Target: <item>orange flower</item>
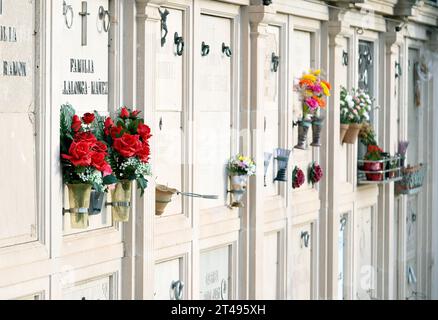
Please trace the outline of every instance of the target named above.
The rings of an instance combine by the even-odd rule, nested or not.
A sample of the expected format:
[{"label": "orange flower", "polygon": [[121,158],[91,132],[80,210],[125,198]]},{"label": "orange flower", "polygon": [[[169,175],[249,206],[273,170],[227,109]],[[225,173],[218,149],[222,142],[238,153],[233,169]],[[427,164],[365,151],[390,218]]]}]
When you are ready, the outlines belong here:
[{"label": "orange flower", "polygon": [[325,84],[329,90],[331,90],[331,86],[329,82],[322,80],[320,81]]},{"label": "orange flower", "polygon": [[300,87],[306,86],[310,86],[314,84],[313,83],[311,80],[305,79],[301,79],[299,83]]},{"label": "orange flower", "polygon": [[313,99],[315,99],[320,107],[323,108],[325,108],[326,104],[326,102],[322,99],[316,96],[313,96]]}]

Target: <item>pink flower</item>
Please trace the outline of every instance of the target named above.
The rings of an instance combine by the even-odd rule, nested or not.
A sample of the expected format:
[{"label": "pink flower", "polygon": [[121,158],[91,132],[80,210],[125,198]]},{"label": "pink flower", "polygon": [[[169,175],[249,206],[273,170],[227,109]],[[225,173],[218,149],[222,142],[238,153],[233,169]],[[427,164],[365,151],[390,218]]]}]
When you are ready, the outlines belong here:
[{"label": "pink flower", "polygon": [[311,98],[307,98],[306,100],[305,98],[305,102],[307,106],[308,106],[311,111],[312,111],[316,110],[319,106],[318,101],[314,100],[316,99]]},{"label": "pink flower", "polygon": [[322,92],[322,88],[320,84],[318,82],[317,84],[310,86],[309,85],[309,89],[313,91],[314,93],[318,94]]}]

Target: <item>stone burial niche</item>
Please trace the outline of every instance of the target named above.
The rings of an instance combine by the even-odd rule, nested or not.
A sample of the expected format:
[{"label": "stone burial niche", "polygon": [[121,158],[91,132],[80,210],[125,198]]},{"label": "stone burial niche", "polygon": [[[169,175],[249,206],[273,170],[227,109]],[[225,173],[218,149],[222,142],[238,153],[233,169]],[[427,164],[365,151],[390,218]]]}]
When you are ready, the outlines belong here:
[{"label": "stone burial niche", "polygon": [[0,248],[38,240],[37,185],[36,181],[37,171],[37,133],[36,118],[38,110],[36,106],[35,89],[36,38],[34,34],[35,24],[35,1],[24,1],[0,0],[0,81],[1,85],[0,104],[0,157],[2,165],[0,167],[0,209],[2,220],[0,227]]}]

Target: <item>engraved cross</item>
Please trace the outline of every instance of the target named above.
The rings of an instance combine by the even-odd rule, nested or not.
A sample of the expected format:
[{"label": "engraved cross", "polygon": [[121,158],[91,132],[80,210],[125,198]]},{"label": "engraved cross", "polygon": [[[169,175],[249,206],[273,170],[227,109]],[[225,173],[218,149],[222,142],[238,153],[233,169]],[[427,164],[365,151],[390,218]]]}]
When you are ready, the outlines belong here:
[{"label": "engraved cross", "polygon": [[87,44],[87,15],[89,15],[91,14],[87,12],[87,1],[82,1],[82,11],[78,13],[82,18],[82,38],[81,42],[82,46],[86,46]]}]

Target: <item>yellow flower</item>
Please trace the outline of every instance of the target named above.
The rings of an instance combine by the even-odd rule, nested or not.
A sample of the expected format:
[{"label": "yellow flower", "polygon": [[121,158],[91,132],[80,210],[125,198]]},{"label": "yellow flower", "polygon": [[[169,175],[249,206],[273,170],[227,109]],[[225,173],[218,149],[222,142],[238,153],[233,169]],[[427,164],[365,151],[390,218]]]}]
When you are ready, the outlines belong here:
[{"label": "yellow flower", "polygon": [[320,69],[316,69],[318,70],[314,70],[312,73],[316,76],[320,75],[321,71]]},{"label": "yellow flower", "polygon": [[316,76],[312,74],[306,74],[302,76],[302,79],[309,80],[313,82],[317,81],[316,80]]},{"label": "yellow flower", "polygon": [[313,91],[309,90],[306,90],[305,93],[306,96],[311,97],[313,96]]},{"label": "yellow flower", "polygon": [[325,83],[321,82],[320,84],[322,88],[324,93],[326,96],[330,96],[330,92],[328,88]]}]

